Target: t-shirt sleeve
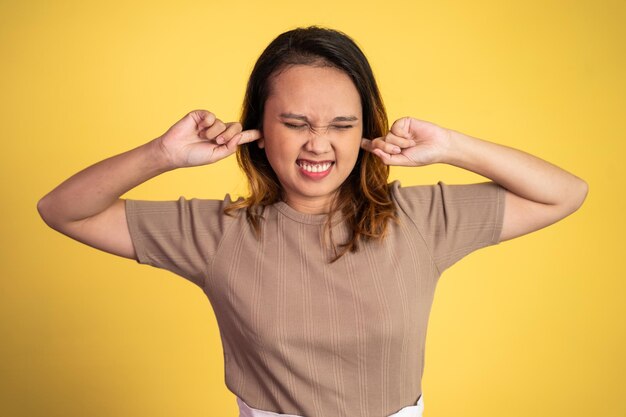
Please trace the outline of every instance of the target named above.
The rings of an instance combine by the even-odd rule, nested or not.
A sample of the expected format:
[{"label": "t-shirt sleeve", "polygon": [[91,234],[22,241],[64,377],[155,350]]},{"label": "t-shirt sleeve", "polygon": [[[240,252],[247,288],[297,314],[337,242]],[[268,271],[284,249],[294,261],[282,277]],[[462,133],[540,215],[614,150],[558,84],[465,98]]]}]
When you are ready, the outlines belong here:
[{"label": "t-shirt sleeve", "polygon": [[132,242],[134,246],[138,262],[171,271],[189,280],[202,288],[204,284],[207,268],[217,250],[220,240],[232,219],[222,212],[231,201],[227,195],[224,200],[186,199],[182,196],[176,201],[150,201],[126,199],[126,215]]},{"label": "t-shirt sleeve", "polygon": [[474,250],[499,243],[503,222],[505,189],[493,182],[457,185],[448,185],[442,182],[435,185],[402,187],[397,180],[391,185],[392,193],[399,207],[415,225],[425,242],[440,273]]}]

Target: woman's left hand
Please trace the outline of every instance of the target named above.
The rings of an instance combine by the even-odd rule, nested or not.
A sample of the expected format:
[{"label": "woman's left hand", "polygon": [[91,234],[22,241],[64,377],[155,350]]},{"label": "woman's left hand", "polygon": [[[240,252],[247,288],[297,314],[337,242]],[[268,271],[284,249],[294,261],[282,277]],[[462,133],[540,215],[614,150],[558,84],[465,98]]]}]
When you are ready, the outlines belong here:
[{"label": "woman's left hand", "polygon": [[499,241],[508,240],[543,228],[567,216],[577,210],[585,199],[588,191],[587,183],[574,175],[548,162],[522,151],[469,136],[455,130],[443,128],[432,123],[405,117],[394,122],[389,132],[383,137],[372,139],[362,139],[361,147],[379,157],[385,165],[420,166],[436,163],[445,163],[470,171],[489,179],[505,189],[503,222]]},{"label": "woman's left hand", "polygon": [[366,150],[378,156],[386,165],[407,166],[422,166],[442,162],[449,144],[450,131],[435,124],[409,117],[405,117],[395,121],[392,125],[390,131],[383,137],[372,139],[362,139],[361,147]]}]

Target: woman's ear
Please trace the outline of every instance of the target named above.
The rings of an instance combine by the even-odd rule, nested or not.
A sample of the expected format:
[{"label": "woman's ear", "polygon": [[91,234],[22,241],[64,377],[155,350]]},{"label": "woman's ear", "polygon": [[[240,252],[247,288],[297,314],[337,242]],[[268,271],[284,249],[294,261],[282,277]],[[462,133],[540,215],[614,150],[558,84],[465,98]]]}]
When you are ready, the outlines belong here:
[{"label": "woman's ear", "polygon": [[264,141],[264,137],[262,137],[256,141],[257,144],[260,149],[264,149],[265,145]]}]

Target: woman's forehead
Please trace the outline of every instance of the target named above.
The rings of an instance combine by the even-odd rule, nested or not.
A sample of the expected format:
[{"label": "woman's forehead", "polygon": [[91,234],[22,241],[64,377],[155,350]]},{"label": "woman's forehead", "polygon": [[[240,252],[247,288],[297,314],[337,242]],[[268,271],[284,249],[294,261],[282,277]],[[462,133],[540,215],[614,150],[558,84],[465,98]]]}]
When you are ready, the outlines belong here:
[{"label": "woman's forehead", "polygon": [[362,110],[360,96],[350,77],[344,72],[333,67],[316,67],[299,65],[285,69],[272,79],[272,83],[266,104],[266,111],[284,115],[288,114],[300,116],[305,118],[322,120],[326,122],[339,117],[360,118]]},{"label": "woman's forehead", "polygon": [[354,90],[354,93],[358,93],[350,76],[345,72],[335,67],[326,66],[294,65],[281,70],[269,78],[272,93],[287,87],[299,86],[302,88],[315,88],[319,87],[334,88],[342,88]]}]

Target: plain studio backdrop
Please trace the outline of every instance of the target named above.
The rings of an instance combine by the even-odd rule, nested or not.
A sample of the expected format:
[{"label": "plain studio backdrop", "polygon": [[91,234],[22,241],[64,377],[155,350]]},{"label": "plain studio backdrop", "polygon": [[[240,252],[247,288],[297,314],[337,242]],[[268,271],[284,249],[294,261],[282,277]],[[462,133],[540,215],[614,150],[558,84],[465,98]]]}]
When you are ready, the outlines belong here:
[{"label": "plain studio backdrop", "polygon": [[[525,150],[575,173],[591,185],[587,201],[578,212],[547,229],[473,253],[445,272],[438,285],[429,325],[423,386],[427,417],[472,416],[625,416],[626,288],[622,236],[626,233],[624,183],[626,84],[626,3],[622,1],[376,1],[184,1],[1,1],[0,14],[2,165],[0,328],[0,415],[15,417],[236,416],[235,396],[224,386],[223,353],[213,311],[201,289],[173,274],[90,249],[47,228],[36,212],[37,200],[70,175],[91,164],[154,139],[192,109],[209,109],[228,122],[238,118],[246,80],[258,55],[277,34],[299,26],[317,24],[340,29],[354,38],[370,59],[392,121],[409,114],[484,139]],[[215,198],[246,193],[245,182],[232,157],[215,165],[167,173],[131,191],[126,197],[160,200],[187,197]],[[423,168],[392,168],[392,177],[404,185],[478,182],[486,179],[450,166],[437,165]]]}]

